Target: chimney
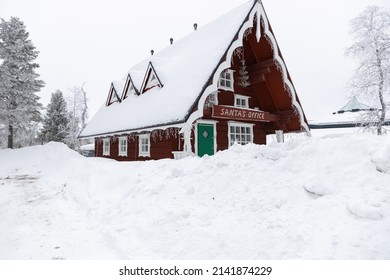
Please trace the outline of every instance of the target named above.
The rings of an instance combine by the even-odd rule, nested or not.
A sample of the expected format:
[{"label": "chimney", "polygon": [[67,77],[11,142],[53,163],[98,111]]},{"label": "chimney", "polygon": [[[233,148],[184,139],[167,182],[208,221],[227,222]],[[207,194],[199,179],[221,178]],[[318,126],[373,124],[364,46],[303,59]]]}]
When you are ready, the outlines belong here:
[{"label": "chimney", "polygon": [[154,51],[154,50],[151,50],[151,54],[153,57]]},{"label": "chimney", "polygon": [[198,26],[197,23],[194,23],[193,28],[194,26],[194,31],[196,31]]},{"label": "chimney", "polygon": [[170,38],[170,43],[172,46],[173,42],[173,38]]}]

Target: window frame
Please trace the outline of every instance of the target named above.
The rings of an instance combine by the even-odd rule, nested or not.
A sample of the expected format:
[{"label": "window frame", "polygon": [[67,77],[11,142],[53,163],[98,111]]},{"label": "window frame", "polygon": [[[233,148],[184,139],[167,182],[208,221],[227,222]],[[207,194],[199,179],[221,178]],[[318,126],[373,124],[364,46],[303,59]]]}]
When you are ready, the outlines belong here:
[{"label": "window frame", "polygon": [[[249,98],[251,97],[247,96],[238,94],[234,94],[234,107],[248,109],[249,107]],[[238,104],[239,99],[240,100],[244,100],[245,102],[245,106],[243,106],[240,104]]]},{"label": "window frame", "polygon": [[[250,123],[235,122],[229,121],[228,122],[228,145],[229,149],[234,143],[242,144],[240,145],[245,145],[249,143],[254,143],[254,135],[253,130],[254,124]],[[242,140],[237,141],[236,139],[239,134],[240,138],[239,136],[240,139],[242,135],[247,137],[248,133],[246,131],[247,128],[249,128],[249,139],[248,143],[246,139],[243,141],[246,143],[242,143]],[[232,134],[231,129],[233,127],[239,127],[241,131],[237,132],[234,132],[234,141],[232,141]],[[241,128],[245,128],[245,132],[242,132]]]},{"label": "window frame", "polygon": [[[219,78],[218,83],[218,88],[221,89],[229,91],[233,91],[234,89],[234,71],[231,69],[227,69],[223,71],[222,71]],[[230,87],[226,86],[226,82],[229,81],[230,83]],[[227,79],[226,76],[227,72],[230,76],[230,79]],[[222,81],[224,81],[225,85],[222,85]]]},{"label": "window frame", "polygon": [[[150,157],[151,142],[150,141],[150,133],[146,134],[140,134],[138,135],[139,141],[139,149],[138,156],[141,157]],[[148,150],[147,152],[143,151],[142,150],[143,145],[142,141],[143,139],[147,139],[148,140],[147,144]]]},{"label": "window frame", "polygon": [[[148,80],[145,86],[145,89],[150,89],[156,86],[159,86],[160,84],[154,72],[152,70],[149,76]],[[153,78],[154,76],[154,80]]]},{"label": "window frame", "polygon": [[[153,88],[158,86],[160,88],[164,87],[160,79],[159,78],[157,73],[154,68],[152,63],[150,61],[149,64],[143,80],[142,85],[140,89],[139,94],[143,94],[149,90]],[[155,79],[152,79],[153,75]]]},{"label": "window frame", "polygon": [[[118,142],[119,140],[118,145],[118,156],[123,156],[127,157],[128,153],[128,145],[127,136],[121,136],[120,138],[119,136]],[[125,144],[124,146],[125,148],[123,152],[122,150],[123,144],[122,146],[122,142],[123,140]]]},{"label": "window frame", "polygon": [[[106,138],[104,139],[103,140],[103,156],[110,156],[110,138]],[[108,143],[107,148],[108,146],[108,150],[106,152],[106,143]]]}]

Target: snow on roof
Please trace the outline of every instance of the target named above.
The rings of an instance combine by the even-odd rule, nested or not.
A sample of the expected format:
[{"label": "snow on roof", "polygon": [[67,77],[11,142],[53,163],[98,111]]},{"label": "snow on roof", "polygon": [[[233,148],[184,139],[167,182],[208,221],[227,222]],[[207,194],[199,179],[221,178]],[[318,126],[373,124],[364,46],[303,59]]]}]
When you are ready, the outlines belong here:
[{"label": "snow on roof", "polygon": [[[120,103],[115,103],[108,106],[103,105],[79,136],[84,137],[101,135],[124,131],[138,130],[147,127],[167,124],[184,122],[187,115],[215,68],[219,63],[254,4],[253,0],[246,3],[193,32],[185,37],[136,65],[128,71],[136,88],[140,90],[143,81],[150,61],[163,85],[162,88],[154,88],[139,96],[132,94]],[[117,95],[121,95],[123,87]]]},{"label": "snow on roof", "polygon": [[317,120],[309,120],[310,125],[326,125],[349,124],[356,124],[364,122],[364,117],[365,111],[369,110],[373,110],[372,108],[366,105],[359,102],[355,95],[351,100],[338,111],[321,118]]},{"label": "snow on roof", "polygon": [[90,150],[94,151],[95,149],[95,145],[93,142],[92,144],[88,144],[80,146],[80,150],[87,151],[85,150]]},{"label": "snow on roof", "polygon": [[367,105],[363,104],[359,102],[356,96],[354,96],[348,103],[341,108],[338,112],[348,111],[363,110],[367,110],[372,109]]},{"label": "snow on roof", "polygon": [[309,124],[318,125],[327,124],[331,124],[352,123],[356,123],[361,122],[362,119],[361,112],[346,112],[342,114],[331,114],[318,120],[309,120]]}]

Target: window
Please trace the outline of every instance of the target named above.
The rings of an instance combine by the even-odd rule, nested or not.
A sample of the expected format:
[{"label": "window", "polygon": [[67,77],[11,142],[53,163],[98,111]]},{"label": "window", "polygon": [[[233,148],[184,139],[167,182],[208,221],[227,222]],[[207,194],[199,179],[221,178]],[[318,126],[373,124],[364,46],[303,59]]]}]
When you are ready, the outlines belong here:
[{"label": "window", "polygon": [[139,135],[139,156],[148,157],[150,157],[150,134],[143,134]]},{"label": "window", "polygon": [[110,101],[110,103],[117,102],[118,100],[117,96],[114,90],[113,89]]},{"label": "window", "polygon": [[154,73],[152,71],[148,80],[145,88],[151,88],[155,86],[159,85],[159,83]]},{"label": "window", "polygon": [[231,146],[235,143],[237,143],[243,145],[250,143],[253,143],[253,124],[237,123],[229,123],[229,130],[228,134],[229,142],[229,146]]},{"label": "window", "polygon": [[127,137],[125,136],[121,137],[119,137],[119,156],[127,156]]},{"label": "window", "polygon": [[146,74],[143,81],[140,92],[141,94],[144,93],[150,89],[155,87],[159,87],[162,88],[163,86],[151,62],[150,62],[147,69]]},{"label": "window", "polygon": [[106,106],[108,106],[112,104],[112,103],[119,102],[119,100],[117,96],[115,88],[114,87],[112,83],[109,93],[108,98],[106,102]]},{"label": "window", "polygon": [[106,139],[104,139],[103,142],[103,156],[109,156],[110,154],[110,139],[108,138]]},{"label": "window", "polygon": [[244,108],[249,108],[249,98],[250,97],[246,96],[235,94],[234,97],[235,99],[234,104],[235,107]]},{"label": "window", "polygon": [[222,89],[229,90],[233,91],[233,71],[229,69],[222,72],[219,81],[219,83],[218,87]]},{"label": "window", "polygon": [[132,83],[131,83],[130,87],[129,92],[134,94],[135,93],[135,89]]},{"label": "window", "polygon": [[137,89],[134,85],[133,81],[129,73],[127,76],[127,77],[121,99],[122,100],[126,99],[129,95],[139,95],[139,93]]}]

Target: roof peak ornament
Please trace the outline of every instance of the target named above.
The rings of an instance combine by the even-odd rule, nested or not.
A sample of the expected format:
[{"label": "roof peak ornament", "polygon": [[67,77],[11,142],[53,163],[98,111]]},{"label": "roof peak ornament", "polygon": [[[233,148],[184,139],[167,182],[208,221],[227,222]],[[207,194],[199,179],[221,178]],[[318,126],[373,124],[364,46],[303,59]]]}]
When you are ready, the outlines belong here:
[{"label": "roof peak ornament", "polygon": [[[260,42],[261,36],[261,20],[263,16],[262,4],[260,7],[258,4],[256,14],[256,18],[255,18],[257,26],[256,27],[256,34],[257,42]],[[261,0],[257,0],[257,2],[261,4]]]}]

